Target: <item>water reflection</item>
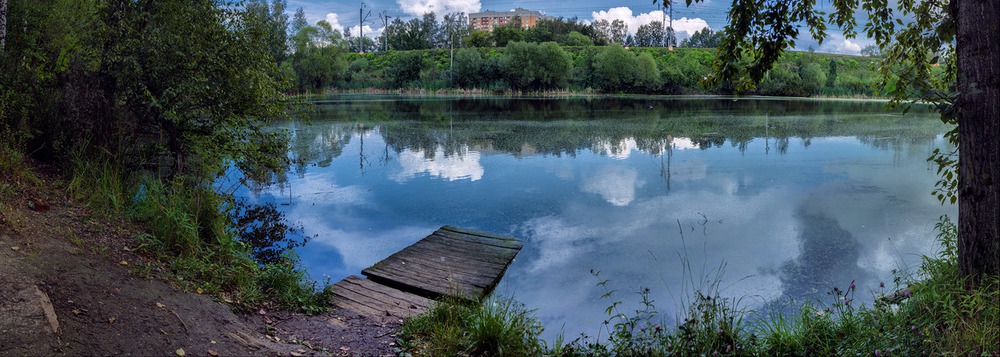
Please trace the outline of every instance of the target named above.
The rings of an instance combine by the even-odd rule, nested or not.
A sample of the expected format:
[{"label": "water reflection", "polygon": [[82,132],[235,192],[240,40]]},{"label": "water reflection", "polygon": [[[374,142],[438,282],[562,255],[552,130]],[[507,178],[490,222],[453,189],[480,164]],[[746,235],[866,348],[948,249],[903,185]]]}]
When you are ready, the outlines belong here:
[{"label": "water reflection", "polygon": [[607,306],[590,271],[599,270],[629,309],[635,307],[641,287],[649,287],[667,322],[678,314],[683,296],[724,264],[723,293],[761,305],[770,300],[825,298],[825,292],[854,280],[862,289],[890,279],[892,270],[919,262],[919,255],[934,252],[933,222],[941,214],[955,212],[953,207],[941,207],[929,193],[936,178],[924,159],[944,142],[939,136],[948,129],[933,114],[916,109],[906,116],[882,114],[882,103],[837,101],[628,98],[421,98],[342,96],[323,101],[311,115],[312,126],[293,121],[280,126],[293,134],[289,154],[297,164],[291,175],[282,179],[295,190],[267,189],[251,200],[286,200],[285,213],[317,238],[298,252],[314,278],[327,274],[336,280],[357,272],[447,223],[522,237],[527,243],[498,289],[534,308],[548,327],[545,337],[550,339],[563,328],[570,338],[581,332],[596,336]]}]

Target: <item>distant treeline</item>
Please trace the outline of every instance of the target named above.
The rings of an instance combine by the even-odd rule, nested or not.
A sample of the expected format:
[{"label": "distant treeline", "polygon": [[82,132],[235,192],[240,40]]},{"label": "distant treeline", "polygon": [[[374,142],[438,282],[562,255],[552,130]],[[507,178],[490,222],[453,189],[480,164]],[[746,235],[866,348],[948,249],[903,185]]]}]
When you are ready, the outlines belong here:
[{"label": "distant treeline", "polygon": [[[657,22],[640,26],[633,36],[622,21],[584,23],[576,19],[553,18],[541,20],[533,28],[523,29],[517,19],[492,31],[475,30],[468,25],[465,13],[446,14],[440,21],[432,12],[405,22],[396,18],[376,39],[353,35],[348,31],[340,32],[324,20],[310,26],[300,8],[289,25],[289,48],[282,64],[285,75],[294,81],[296,92],[313,92],[328,89],[363,90],[367,89],[408,90],[468,89],[492,92],[574,91],[578,92],[672,94],[729,93],[727,88],[710,88],[703,85],[703,79],[713,74],[714,49],[720,42],[721,32],[706,28],[681,41],[678,48],[667,49],[666,45],[678,45],[670,29]],[[815,96],[877,97],[878,74],[873,70],[877,54],[866,49],[866,57],[820,54],[800,52],[786,53],[778,64],[752,94],[784,96]]]},{"label": "distant treeline", "polygon": [[[713,73],[714,49],[677,48],[672,51],[662,47],[625,48],[619,45],[601,46],[562,46],[552,42],[541,43],[513,42],[502,48],[474,48],[397,51],[364,54],[344,53],[341,60],[343,71],[326,82],[333,88],[356,90],[371,88],[394,90],[399,89],[439,90],[444,89],[475,89],[489,92],[586,91],[605,93],[678,94],[726,93],[726,89],[704,87],[702,80]],[[879,97],[876,87],[879,76],[873,69],[875,58],[798,52],[784,54],[778,64],[752,94],[783,96],[816,96]]]}]

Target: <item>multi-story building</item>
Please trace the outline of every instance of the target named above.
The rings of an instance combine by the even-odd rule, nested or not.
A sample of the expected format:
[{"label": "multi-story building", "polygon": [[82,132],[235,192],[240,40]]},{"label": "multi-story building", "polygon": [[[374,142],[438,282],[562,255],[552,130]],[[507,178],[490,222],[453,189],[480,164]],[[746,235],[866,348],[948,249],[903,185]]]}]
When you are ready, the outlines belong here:
[{"label": "multi-story building", "polygon": [[521,27],[525,29],[533,27],[541,20],[547,17],[540,12],[521,8],[517,8],[511,11],[492,11],[488,10],[483,12],[469,14],[469,24],[475,29],[489,31],[498,26],[503,26],[515,21],[515,18],[519,18],[521,22]]}]

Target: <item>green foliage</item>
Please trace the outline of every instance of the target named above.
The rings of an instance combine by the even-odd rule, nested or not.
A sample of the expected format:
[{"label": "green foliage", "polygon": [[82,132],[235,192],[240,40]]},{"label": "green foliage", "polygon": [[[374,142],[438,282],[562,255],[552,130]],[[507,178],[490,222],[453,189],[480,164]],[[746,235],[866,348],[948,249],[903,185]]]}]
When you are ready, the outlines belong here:
[{"label": "green foliage", "polygon": [[[213,189],[212,182],[229,165],[266,171],[281,170],[286,164],[284,135],[263,130],[268,121],[284,117],[291,104],[283,92],[302,62],[277,65],[285,54],[285,1],[223,3],[207,0],[122,1],[118,0],[73,1],[59,0],[46,2],[10,1],[9,20],[20,25],[11,29],[8,46],[0,55],[0,153],[4,154],[0,166],[20,159],[6,156],[8,152],[32,152],[38,159],[62,166],[68,174],[68,192],[98,213],[135,220],[150,232],[137,237],[140,247],[164,263],[167,277],[186,288],[214,292],[245,307],[270,301],[283,294],[311,300],[315,291],[291,257],[281,261],[284,270],[275,270],[252,259],[249,247],[236,238],[226,214],[228,201]],[[313,31],[316,35],[330,40],[340,36],[333,31]],[[298,309],[316,302],[292,305],[288,299],[277,299],[287,306]]]},{"label": "green foliage", "polygon": [[445,356],[467,355],[490,356],[527,356],[540,354],[543,347],[537,336],[543,330],[540,324],[523,305],[509,298],[491,297],[480,303],[476,302],[449,300],[438,301],[426,313],[406,320],[401,331],[404,351],[418,355]]},{"label": "green foliage", "polygon": [[802,89],[806,96],[811,96],[819,93],[827,81],[827,77],[820,64],[816,63],[809,63],[799,67],[799,76],[801,79]]},{"label": "green foliage", "polygon": [[564,45],[569,46],[593,46],[594,42],[591,38],[579,32],[573,31],[566,35],[565,39],[563,42]]},{"label": "green foliage", "polygon": [[414,82],[419,80],[421,71],[423,68],[423,57],[421,53],[413,51],[408,51],[399,53],[395,61],[390,64],[385,73],[389,86],[396,88],[402,88],[412,86]]},{"label": "green foliage", "polygon": [[567,82],[572,66],[570,58],[557,43],[551,42],[540,44],[521,42],[512,42],[506,47],[503,59],[503,66],[509,78],[510,85],[514,89],[523,91],[534,90],[545,90],[559,88]]},{"label": "green foliage", "polygon": [[720,46],[723,35],[723,31],[714,31],[706,27],[699,31],[696,31],[691,37],[681,41],[680,47],[707,48],[715,48]]},{"label": "green foliage", "polygon": [[510,43],[524,41],[524,30],[518,26],[508,25],[495,27],[491,34],[493,44],[497,47],[507,47]]},{"label": "green foliage", "polygon": [[593,63],[593,83],[594,87],[604,92],[645,92],[654,90],[658,87],[660,76],[656,61],[647,53],[636,55],[619,45],[613,45],[605,48],[594,56]]},{"label": "green foliage", "polygon": [[455,84],[463,88],[473,88],[482,85],[486,79],[483,72],[484,62],[482,55],[477,49],[463,48],[455,52],[454,65],[454,72]]},{"label": "green foliage", "polygon": [[827,77],[826,83],[826,87],[834,87],[836,82],[837,74],[837,61],[831,58],[829,61]]},{"label": "green foliage", "polygon": [[463,38],[465,45],[469,47],[492,47],[493,42],[492,41],[491,33],[489,31],[481,30],[472,30],[467,36]]},{"label": "green foliage", "polygon": [[331,28],[329,23],[325,21],[319,21],[316,26],[305,26],[292,36],[293,53],[290,59],[295,75],[298,92],[308,92],[322,89],[346,78],[348,66],[346,56],[347,50],[347,44],[338,31]]}]

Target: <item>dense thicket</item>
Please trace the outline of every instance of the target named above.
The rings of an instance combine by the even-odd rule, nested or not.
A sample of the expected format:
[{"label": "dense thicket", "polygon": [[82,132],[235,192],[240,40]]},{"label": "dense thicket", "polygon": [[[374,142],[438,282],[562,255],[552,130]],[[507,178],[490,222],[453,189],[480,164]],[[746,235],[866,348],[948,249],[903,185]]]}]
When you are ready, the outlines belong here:
[{"label": "dense thicket", "polygon": [[[315,31],[307,46],[288,56],[284,0],[223,3],[211,0],[53,0],[49,1],[4,1],[0,17],[8,25],[0,51],[0,164],[23,166],[23,152],[49,163],[66,173],[68,191],[100,213],[141,221],[148,229],[135,244],[162,258],[183,285],[210,292],[226,291],[238,302],[254,304],[264,299],[297,308],[317,305],[323,298],[313,294],[312,285],[284,256],[281,264],[253,259],[255,242],[285,241],[285,225],[267,226],[267,222],[279,223],[281,215],[271,208],[236,207],[212,184],[233,163],[251,174],[283,169],[286,140],[279,134],[262,130],[269,121],[287,116],[289,79],[296,78],[300,87],[329,85],[346,69],[318,60],[333,56],[305,56],[325,49],[312,43],[338,40],[330,28]],[[256,232],[253,240],[238,240],[248,232]],[[277,64],[291,63],[284,71]],[[0,182],[0,188],[9,188],[8,182]]]},{"label": "dense thicket", "polygon": [[[379,88],[386,89],[418,89],[433,90],[445,88],[479,89],[488,91],[587,90],[608,93],[687,94],[721,92],[719,88],[705,86],[701,81],[712,74],[712,64],[715,57],[713,49],[696,49],[680,48],[672,51],[661,47],[625,48],[620,45],[560,47],[556,42],[539,43],[513,42],[502,48],[462,48],[451,51],[443,49],[436,50],[390,51],[386,53],[344,53],[343,57],[350,63],[350,69],[343,80],[332,83],[332,87],[347,89]],[[852,56],[794,52],[785,54],[778,65],[753,93],[765,95],[794,96],[813,96],[817,95],[879,97],[875,87],[877,79],[873,66],[878,59]],[[548,77],[545,83],[532,83],[528,77]],[[570,66],[563,66],[562,58],[569,58]],[[830,73],[831,62],[836,69]]]}]

